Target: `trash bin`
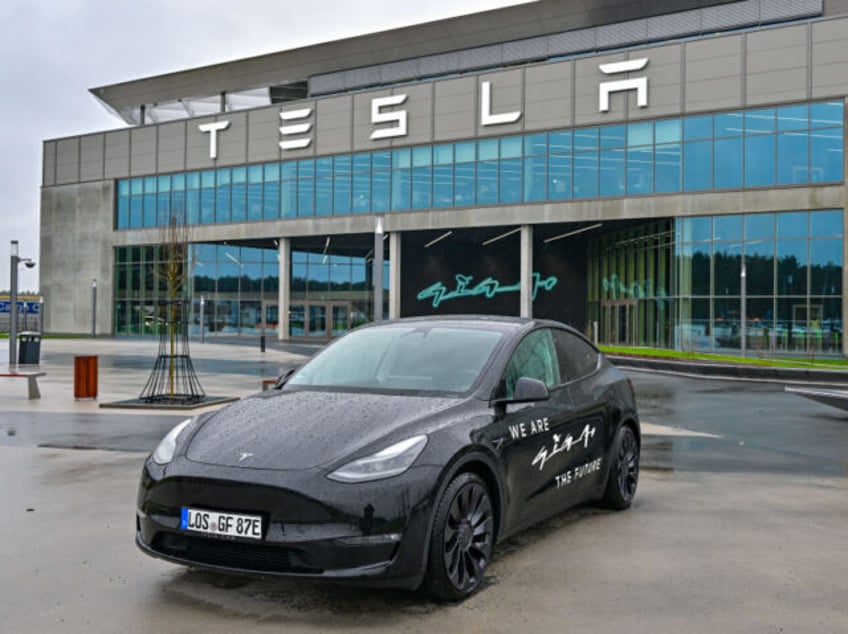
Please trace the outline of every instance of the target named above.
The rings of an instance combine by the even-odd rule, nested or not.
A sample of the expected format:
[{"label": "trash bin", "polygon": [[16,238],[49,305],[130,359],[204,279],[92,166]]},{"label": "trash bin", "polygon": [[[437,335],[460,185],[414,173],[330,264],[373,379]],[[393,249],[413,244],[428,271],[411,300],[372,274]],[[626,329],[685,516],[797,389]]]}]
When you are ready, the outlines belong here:
[{"label": "trash bin", "polygon": [[96,399],[98,394],[98,356],[74,356],[74,397],[77,399],[89,398]]},{"label": "trash bin", "polygon": [[42,335],[37,332],[22,332],[18,334],[19,343],[18,364],[29,364],[36,365],[40,363],[40,348]]}]

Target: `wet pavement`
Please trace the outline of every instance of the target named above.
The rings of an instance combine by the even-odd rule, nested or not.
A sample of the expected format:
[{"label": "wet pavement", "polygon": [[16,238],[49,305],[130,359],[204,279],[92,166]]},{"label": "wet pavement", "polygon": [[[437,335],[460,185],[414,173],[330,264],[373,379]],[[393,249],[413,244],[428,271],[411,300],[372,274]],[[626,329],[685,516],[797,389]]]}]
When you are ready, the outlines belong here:
[{"label": "wet pavement", "polygon": [[[40,384],[44,399],[28,401],[25,381],[0,379],[0,581],[0,632],[328,632],[456,632],[577,631],[594,632],[848,632],[848,615],[843,590],[848,571],[848,549],[844,537],[848,513],[848,414],[786,393],[780,384],[694,379],[628,370],[636,390],[644,429],[643,470],[634,508],[622,514],[585,507],[563,514],[498,546],[483,591],[459,605],[438,605],[419,593],[367,590],[291,580],[249,578],[190,570],[146,557],[133,545],[135,496],[142,460],[168,429],[188,413],[101,408],[102,403],[137,397],[153,363],[155,341],[44,340]],[[243,396],[259,390],[262,380],[300,362],[315,349],[270,346],[265,354],[256,347],[215,342],[191,347],[201,383],[209,394]],[[98,354],[100,361],[98,401],[73,399],[73,358],[77,354]]]}]

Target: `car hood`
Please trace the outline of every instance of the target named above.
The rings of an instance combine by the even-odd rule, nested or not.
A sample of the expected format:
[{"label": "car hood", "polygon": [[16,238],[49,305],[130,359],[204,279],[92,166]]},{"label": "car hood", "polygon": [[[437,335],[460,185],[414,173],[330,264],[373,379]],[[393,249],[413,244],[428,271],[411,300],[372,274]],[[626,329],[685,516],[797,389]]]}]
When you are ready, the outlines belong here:
[{"label": "car hood", "polygon": [[[244,399],[217,412],[205,421],[193,436],[186,451],[187,458],[195,462],[225,466],[260,469],[292,470],[326,467],[409,424],[459,406],[463,400],[452,398],[298,390],[267,393]],[[387,445],[422,432],[416,427],[406,436],[387,439]],[[375,451],[384,448],[376,445]]]}]

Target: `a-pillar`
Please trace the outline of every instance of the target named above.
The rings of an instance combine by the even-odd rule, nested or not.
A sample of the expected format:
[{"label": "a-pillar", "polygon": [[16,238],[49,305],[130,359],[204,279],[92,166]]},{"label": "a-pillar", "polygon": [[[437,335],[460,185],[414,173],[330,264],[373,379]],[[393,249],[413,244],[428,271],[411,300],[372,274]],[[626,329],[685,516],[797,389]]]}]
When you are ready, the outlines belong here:
[{"label": "a-pillar", "polygon": [[290,300],[291,260],[291,243],[289,238],[278,238],[278,262],[279,274],[278,297],[278,340],[289,340]]}]

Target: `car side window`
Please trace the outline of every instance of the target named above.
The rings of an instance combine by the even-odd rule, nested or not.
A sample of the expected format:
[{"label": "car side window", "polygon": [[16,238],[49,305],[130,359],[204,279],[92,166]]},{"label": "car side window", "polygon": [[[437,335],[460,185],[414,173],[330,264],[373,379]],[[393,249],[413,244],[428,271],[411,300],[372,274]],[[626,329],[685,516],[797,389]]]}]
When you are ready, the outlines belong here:
[{"label": "car side window", "polygon": [[550,389],[560,383],[560,370],[555,342],[550,329],[545,328],[532,332],[523,339],[515,349],[507,365],[504,378],[506,397],[511,399],[514,394],[515,385],[519,378],[525,376],[543,381]]},{"label": "car side window", "polygon": [[591,374],[597,367],[599,359],[598,352],[587,342],[580,337],[564,330],[556,330],[554,335],[558,357],[564,381],[572,381]]}]

